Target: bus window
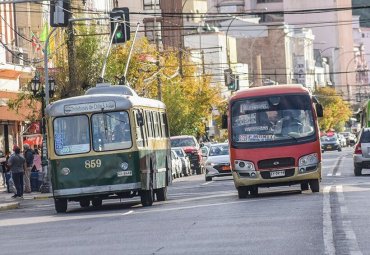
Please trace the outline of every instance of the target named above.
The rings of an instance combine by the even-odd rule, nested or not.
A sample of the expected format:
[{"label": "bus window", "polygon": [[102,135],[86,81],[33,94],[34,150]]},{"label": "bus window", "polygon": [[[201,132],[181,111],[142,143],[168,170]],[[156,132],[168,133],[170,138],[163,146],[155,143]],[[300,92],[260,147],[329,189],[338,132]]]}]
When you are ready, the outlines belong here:
[{"label": "bus window", "polygon": [[57,155],[67,155],[72,154],[85,153],[90,151],[90,138],[88,120],[88,116],[82,115],[84,116],[77,116],[59,117],[55,119],[53,123],[54,131],[54,145],[55,151]]},{"label": "bus window", "polygon": [[157,112],[152,112],[153,114],[153,119],[154,129],[155,137],[160,137],[159,129],[158,116]]},{"label": "bus window", "polygon": [[139,125],[138,121],[139,117],[139,112],[140,111],[136,110],[134,112],[136,128],[136,134],[137,146],[142,147],[144,146],[144,142],[143,137],[144,137],[142,125]]},{"label": "bus window", "polygon": [[169,137],[169,132],[167,118],[166,113],[162,113],[161,116],[162,114],[162,129],[164,133],[164,137]]},{"label": "bus window", "polygon": [[126,149],[132,146],[130,121],[129,120],[129,115],[125,110],[120,112],[110,112],[94,114],[92,116],[93,149],[96,151],[102,151],[122,149]]},{"label": "bus window", "polygon": [[148,111],[145,112],[146,120],[146,124],[148,132],[148,137],[153,137],[152,122],[150,116],[150,112]]}]

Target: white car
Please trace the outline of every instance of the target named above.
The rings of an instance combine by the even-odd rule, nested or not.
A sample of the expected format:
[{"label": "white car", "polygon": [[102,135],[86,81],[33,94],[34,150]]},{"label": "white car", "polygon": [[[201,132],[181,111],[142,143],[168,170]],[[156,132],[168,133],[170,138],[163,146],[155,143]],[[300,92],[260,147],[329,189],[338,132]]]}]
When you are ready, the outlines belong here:
[{"label": "white car", "polygon": [[225,143],[220,143],[222,144],[213,144],[210,146],[208,154],[205,163],[206,174],[205,175],[205,181],[211,181],[213,177],[226,176],[230,176],[232,175],[231,171],[230,164],[229,145]]},{"label": "white car", "polygon": [[172,148],[172,149],[177,155],[181,160],[182,165],[181,170],[182,168],[182,173],[184,176],[188,176],[191,175],[191,164],[188,156],[183,149],[184,148],[178,147],[174,147],[176,148]]},{"label": "white car", "polygon": [[341,147],[346,147],[347,145],[347,140],[343,135],[339,134],[338,133],[338,137]]},{"label": "white car", "polygon": [[175,151],[171,149],[171,155],[172,169],[172,173],[173,179],[178,178],[182,176],[182,164],[181,160],[178,156]]}]

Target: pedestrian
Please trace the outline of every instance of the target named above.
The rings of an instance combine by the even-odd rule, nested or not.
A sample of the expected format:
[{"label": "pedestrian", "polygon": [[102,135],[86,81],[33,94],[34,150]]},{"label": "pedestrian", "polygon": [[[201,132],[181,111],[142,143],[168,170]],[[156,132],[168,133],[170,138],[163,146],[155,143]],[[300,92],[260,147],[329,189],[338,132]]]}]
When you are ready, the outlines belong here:
[{"label": "pedestrian", "polygon": [[8,161],[8,163],[16,189],[16,194],[11,197],[14,198],[18,197],[23,198],[23,176],[26,169],[26,161],[22,154],[21,156],[21,151],[19,147],[15,146],[14,149],[14,154],[11,155]]},{"label": "pedestrian", "polygon": [[26,169],[24,173],[24,182],[25,186],[24,191],[26,193],[31,193],[31,185],[30,181],[31,175],[31,171],[33,166],[34,156],[33,150],[31,150],[29,145],[28,144],[24,144],[23,146],[24,152],[23,152],[25,160],[26,160]]},{"label": "pedestrian", "polygon": [[33,169],[38,172],[41,172],[42,168],[41,162],[42,164],[41,157],[37,148],[35,149],[34,150],[34,157],[33,164],[34,164],[32,169]]}]

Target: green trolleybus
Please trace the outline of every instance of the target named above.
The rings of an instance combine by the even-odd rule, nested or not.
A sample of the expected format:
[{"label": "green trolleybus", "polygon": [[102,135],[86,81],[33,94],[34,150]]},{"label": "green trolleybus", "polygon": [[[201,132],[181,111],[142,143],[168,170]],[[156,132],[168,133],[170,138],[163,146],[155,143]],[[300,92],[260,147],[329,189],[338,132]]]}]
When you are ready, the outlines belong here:
[{"label": "green trolleybus", "polygon": [[47,140],[49,163],[55,208],[57,212],[67,212],[67,201],[78,201],[82,207],[89,207],[91,202],[94,207],[101,207],[103,199],[120,198],[141,197],[142,206],[151,206],[155,196],[159,202],[167,199],[167,187],[171,181],[171,164],[169,132],[165,105],[161,101],[140,97],[129,87],[121,85],[98,84],[97,87],[89,89],[84,95],[60,100],[48,105],[46,109],[48,138]]}]

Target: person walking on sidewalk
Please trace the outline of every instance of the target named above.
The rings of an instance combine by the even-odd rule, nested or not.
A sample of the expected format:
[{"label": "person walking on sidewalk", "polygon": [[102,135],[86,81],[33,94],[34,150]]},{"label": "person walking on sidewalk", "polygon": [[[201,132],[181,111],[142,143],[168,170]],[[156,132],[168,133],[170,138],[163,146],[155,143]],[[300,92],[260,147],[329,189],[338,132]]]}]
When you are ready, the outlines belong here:
[{"label": "person walking on sidewalk", "polygon": [[23,196],[23,176],[26,169],[26,161],[22,154],[21,156],[21,151],[19,147],[15,147],[14,150],[14,154],[11,155],[8,162],[12,176],[16,189],[16,193],[12,198],[20,197],[21,199]]},{"label": "person walking on sidewalk", "polygon": [[26,193],[31,193],[31,185],[30,181],[31,175],[31,171],[33,166],[34,156],[33,152],[28,144],[24,144],[23,146],[24,152],[24,157],[26,161],[26,168],[24,174],[24,182],[25,186],[24,191]]}]

